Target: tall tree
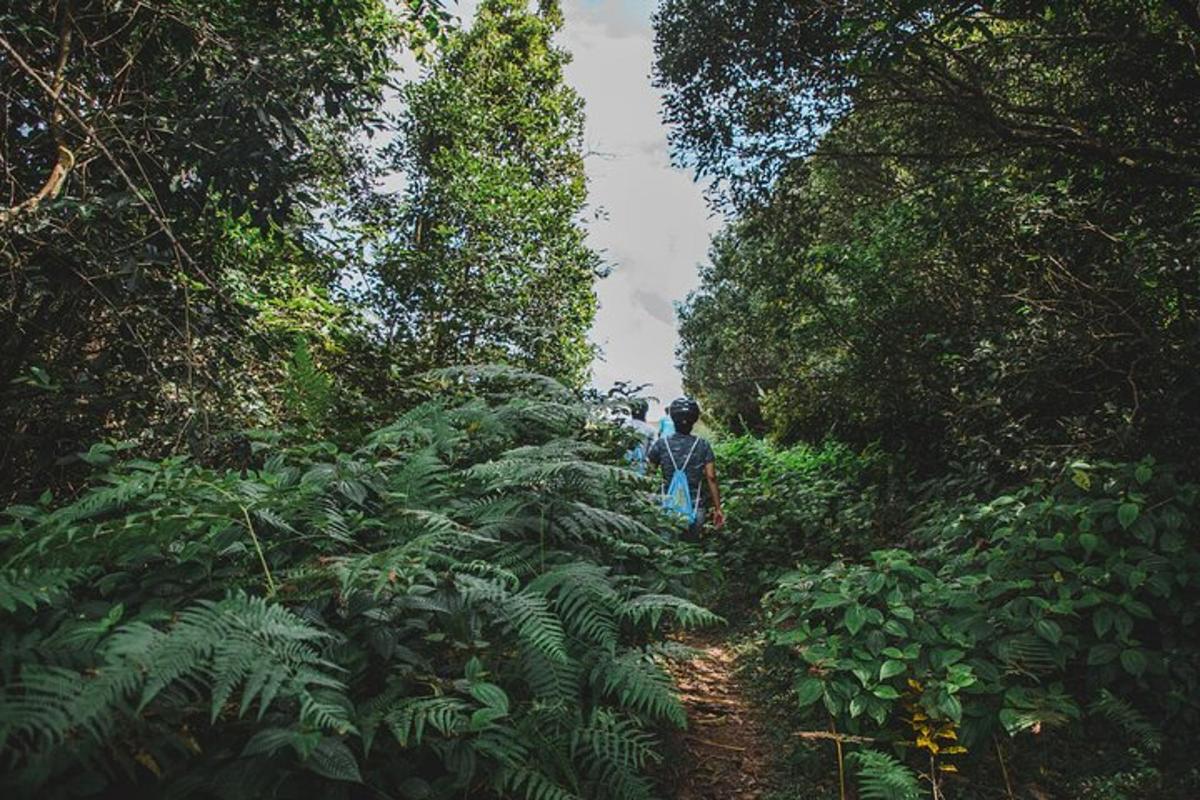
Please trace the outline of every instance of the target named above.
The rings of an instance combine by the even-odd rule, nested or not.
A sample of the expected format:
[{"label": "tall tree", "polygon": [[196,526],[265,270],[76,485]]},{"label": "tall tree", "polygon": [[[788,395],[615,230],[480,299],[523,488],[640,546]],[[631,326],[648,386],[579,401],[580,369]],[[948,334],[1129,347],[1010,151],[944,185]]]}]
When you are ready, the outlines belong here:
[{"label": "tall tree", "polygon": [[125,4],[99,0],[32,0],[0,8],[0,123],[5,131],[0,159],[0,442],[0,492],[61,466],[99,437],[140,437],[171,449],[225,422],[245,422],[263,402],[246,375],[292,349],[292,334],[275,338],[252,323],[264,319],[257,302],[274,295],[321,296],[333,272],[314,255],[302,236],[323,191],[353,175],[351,152],[357,131],[371,120],[393,63],[392,48],[408,33],[438,29],[437,0],[405,2],[398,16],[381,0],[301,0],[286,3],[192,0]]},{"label": "tall tree", "polygon": [[857,440],[881,439],[935,467],[967,457],[1021,467],[1032,451],[1052,460],[1069,451],[1138,457],[1148,451],[1183,458],[1197,446],[1199,295],[1192,266],[1200,255],[1200,224],[1194,212],[1200,193],[1200,96],[1195,92],[1198,34],[1171,6],[1109,0],[1079,3],[784,3],[773,0],[668,0],[659,15],[658,64],[679,157],[722,180],[738,219],[718,244],[701,290],[684,313],[683,359],[687,382],[737,421],[756,419],[786,439],[836,434]]},{"label": "tall tree", "polygon": [[535,13],[521,0],[483,0],[471,28],[451,36],[444,52],[426,76],[404,90],[405,112],[392,164],[408,178],[400,203],[383,216],[386,235],[374,260],[370,291],[398,360],[425,367],[450,363],[505,362],[534,369],[577,385],[585,380],[592,353],[585,337],[595,311],[593,283],[601,268],[598,256],[586,246],[581,220],[587,198],[582,153],[583,103],[562,75],[569,56],[552,42],[563,22],[557,1],[543,2]]}]

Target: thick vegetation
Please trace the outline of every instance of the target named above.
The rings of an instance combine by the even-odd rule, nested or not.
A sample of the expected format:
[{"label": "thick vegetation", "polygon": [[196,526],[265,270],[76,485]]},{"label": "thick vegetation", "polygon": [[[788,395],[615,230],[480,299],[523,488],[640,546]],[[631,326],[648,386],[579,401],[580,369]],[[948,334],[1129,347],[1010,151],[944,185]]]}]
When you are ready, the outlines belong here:
[{"label": "thick vegetation", "polygon": [[[1200,522],[1200,487],[1152,460],[1125,464],[1075,462],[1053,476],[997,494],[979,494],[961,479],[944,478],[909,487],[895,482],[895,463],[875,450],[856,455],[842,444],[777,450],[756,439],[727,440],[717,451],[727,477],[731,531],[713,544],[730,571],[725,601],[736,608],[763,596],[759,646],[766,690],[787,698],[783,719],[796,729],[846,735],[863,750],[845,763],[860,769],[864,797],[924,797],[935,774],[940,790],[957,796],[986,797],[1005,791],[1068,797],[1191,797],[1200,787],[1200,776],[1190,772],[1187,751],[1200,718],[1200,640],[1195,636],[1200,565],[1194,534]],[[808,788],[795,796],[816,797],[839,761],[831,749],[827,759],[807,745],[792,747],[796,777]]]},{"label": "thick vegetation", "polygon": [[113,463],[110,448],[94,447],[87,458],[100,468],[95,487],[71,502],[11,507],[0,537],[5,569],[0,575],[1,641],[0,747],[6,791],[21,797],[111,796],[342,797],[353,784],[403,798],[463,797],[488,789],[524,798],[630,798],[650,796],[644,769],[656,760],[655,729],[684,724],[682,710],[657,659],[666,652],[656,643],[664,626],[712,624],[715,616],[673,594],[697,567],[693,551],[664,544],[632,471],[597,460],[616,443],[562,387],[542,379],[505,400],[490,372],[440,375],[429,389],[443,399],[422,404],[348,448],[321,442],[287,445],[268,435],[255,442],[254,466],[243,470],[210,470],[183,458]]},{"label": "thick vegetation", "polygon": [[[440,0],[159,0],[33,0],[0,8],[0,507],[0,791],[11,797],[331,798],[621,800],[653,797],[662,735],[687,723],[664,664],[683,651],[671,633],[721,621],[694,600],[700,587],[743,622],[797,798],[1183,800],[1200,794],[1190,749],[1200,727],[1200,471],[1200,292],[1194,270],[1200,254],[1200,17],[1193,2],[1022,0],[976,3],[791,0],[663,0],[656,15],[657,74],[678,159],[713,181],[715,203],[731,217],[681,314],[681,364],[714,429],[730,527],[699,546],[673,541],[641,478],[619,459],[631,436],[608,418],[631,384],[584,403],[600,257],[585,244],[582,101],[565,82],[558,0],[484,0],[460,31]],[[420,72],[397,84],[403,53],[416,51]]]},{"label": "thick vegetation", "polygon": [[[762,663],[773,690],[789,698],[792,724],[838,741],[836,767],[859,770],[861,797],[1191,797],[1198,787],[1184,747],[1200,726],[1195,586],[1200,578],[1195,468],[1200,290],[1194,277],[1200,228],[1199,94],[1200,18],[1188,3],[1079,2],[903,3],[665,0],[657,16],[657,66],[679,159],[715,180],[731,223],[715,238],[700,288],[682,308],[680,356],[686,381],[728,429],[771,436],[782,448],[744,437],[722,446],[732,531],[716,546],[738,577],[729,601],[762,600]],[[796,761],[806,779],[821,780],[809,736]],[[827,793],[846,797],[855,782],[834,780]]]},{"label": "thick vegetation", "polygon": [[[76,454],[105,436],[135,442],[145,455],[186,451],[216,464],[238,449],[230,431],[291,421],[284,368],[300,336],[313,363],[331,375],[326,433],[358,435],[406,408],[402,380],[425,369],[494,359],[540,371],[578,388],[585,379],[597,257],[583,245],[578,213],[584,203],[580,101],[562,80],[566,56],[550,40],[562,23],[556,3],[481,2],[473,27],[455,31],[437,0],[268,3],[218,2],[113,3],[108,0],[37,0],[0,9],[0,121],[5,126],[0,176],[0,256],[0,498],[29,500],[45,487],[78,488],[87,469]],[[401,76],[398,50],[408,45],[428,55],[420,75]],[[387,115],[388,85],[406,76],[399,116]],[[389,191],[397,172],[406,180],[402,191]]]},{"label": "thick vegetation", "polygon": [[1200,34],[1172,4],[1111,1],[972,4],[669,0],[659,15],[659,64],[681,157],[731,183],[737,218],[717,240],[700,289],[683,313],[681,356],[687,379],[726,422],[740,429],[818,441],[830,432],[859,446],[877,440],[933,472],[954,461],[1021,469],[1034,456],[1060,459],[1066,452],[1138,460],[1150,442],[1160,459],[1188,458],[1197,448],[1197,289],[1200,102],[1194,90]]}]

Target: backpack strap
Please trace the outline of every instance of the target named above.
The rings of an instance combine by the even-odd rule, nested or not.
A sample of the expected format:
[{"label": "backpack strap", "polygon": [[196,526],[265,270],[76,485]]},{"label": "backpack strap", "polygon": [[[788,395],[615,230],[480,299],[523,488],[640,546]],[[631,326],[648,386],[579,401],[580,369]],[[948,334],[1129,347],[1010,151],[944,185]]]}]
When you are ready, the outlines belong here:
[{"label": "backpack strap", "polygon": [[[679,472],[680,468],[675,459],[670,446],[670,440],[675,437],[673,435],[668,437],[664,441],[664,448],[666,449],[674,471]],[[699,442],[699,437],[696,437],[691,448],[688,452],[683,465],[683,470],[685,470]]]}]

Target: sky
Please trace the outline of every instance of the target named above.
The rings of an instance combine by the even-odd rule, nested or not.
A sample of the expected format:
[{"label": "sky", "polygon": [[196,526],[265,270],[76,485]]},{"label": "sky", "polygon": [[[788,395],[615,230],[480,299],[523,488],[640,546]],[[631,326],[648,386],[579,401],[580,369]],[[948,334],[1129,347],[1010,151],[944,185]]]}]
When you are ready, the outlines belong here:
[{"label": "sky", "polygon": [[[661,93],[652,87],[653,35],[650,19],[656,0],[561,0],[566,23],[556,42],[574,57],[566,72],[567,81],[586,103],[585,168],[588,176],[590,212],[587,227],[590,246],[600,253],[612,274],[596,283],[599,306],[590,339],[601,351],[593,366],[593,385],[605,391],[617,380],[652,384],[645,393],[668,403],[683,392],[674,354],[678,339],[674,305],[698,285],[698,267],[706,258],[709,240],[722,222],[706,205],[702,185],[695,183],[689,170],[672,167],[667,142],[668,129],[661,119]],[[446,3],[453,15],[469,26],[477,5],[476,0]],[[395,190],[402,186],[404,176],[397,174],[384,181],[383,188]],[[410,57],[403,71],[412,77],[420,73]]]},{"label": "sky", "polygon": [[683,393],[674,353],[678,340],[674,305],[698,284],[698,265],[705,260],[710,236],[721,224],[705,203],[702,186],[694,182],[689,171],[670,166],[666,127],[660,118],[661,94],[651,86],[653,35],[650,23],[653,0],[564,0],[565,26],[558,43],[574,55],[565,77],[586,102],[585,160],[591,203],[605,212],[602,218],[588,224],[590,242],[612,268],[612,274],[597,284],[599,308],[591,339],[603,352],[594,365],[594,385],[605,390],[617,379],[654,384],[647,392],[667,402]]}]

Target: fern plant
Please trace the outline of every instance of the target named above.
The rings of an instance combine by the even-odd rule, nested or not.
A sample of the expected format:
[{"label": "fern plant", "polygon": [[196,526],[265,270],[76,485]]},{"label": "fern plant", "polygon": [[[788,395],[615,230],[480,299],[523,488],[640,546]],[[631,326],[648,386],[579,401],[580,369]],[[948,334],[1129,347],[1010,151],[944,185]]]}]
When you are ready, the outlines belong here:
[{"label": "fern plant", "polygon": [[686,722],[653,644],[671,625],[707,625],[720,618],[674,593],[696,575],[696,552],[663,539],[637,478],[620,466],[588,410],[552,382],[501,370],[443,371],[429,378],[439,395],[346,450],[323,442],[283,447],[271,436],[256,437],[257,467],[247,472],[205,468],[187,460],[125,461],[98,475],[92,489],[67,505],[11,508],[0,531],[0,768],[5,796],[104,796],[341,797],[350,784],[398,797],[640,798],[654,794],[645,771],[657,761],[657,731]]}]

